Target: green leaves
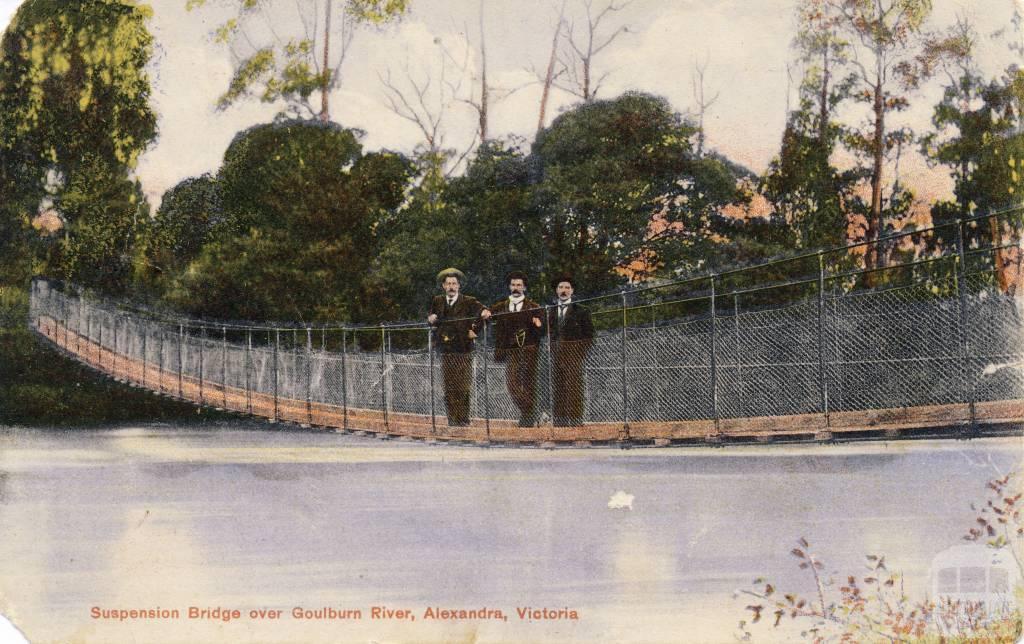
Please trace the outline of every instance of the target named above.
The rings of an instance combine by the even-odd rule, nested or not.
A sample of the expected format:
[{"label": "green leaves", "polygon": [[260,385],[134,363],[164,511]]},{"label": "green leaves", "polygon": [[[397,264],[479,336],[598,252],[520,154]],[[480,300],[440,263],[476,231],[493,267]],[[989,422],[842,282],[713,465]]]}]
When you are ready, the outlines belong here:
[{"label": "green leaves", "polygon": [[252,127],[238,134],[227,150],[217,178],[200,177],[181,183],[165,196],[146,253],[164,273],[154,282],[174,304],[196,314],[232,319],[359,320],[378,302],[364,294],[370,264],[377,254],[379,224],[393,213],[402,203],[411,168],[405,157],[390,153],[363,154],[358,131],[312,121],[284,121]]},{"label": "green leaves", "polygon": [[[218,109],[225,109],[240,98],[249,94],[252,86],[262,82],[268,82],[273,79],[276,68],[275,54],[273,48],[264,48],[239,63],[231,80],[227,91],[218,99],[217,104]],[[262,100],[273,101],[280,94],[271,87],[267,87]]]},{"label": "green leaves", "polygon": [[[546,232],[550,271],[571,270],[593,292],[612,288],[632,266],[646,274],[655,272],[659,263],[676,267],[693,265],[697,258],[689,254],[684,240],[706,226],[714,211],[727,204],[741,201],[735,172],[715,158],[695,156],[690,140],[696,133],[695,127],[681,118],[662,98],[640,93],[627,93],[615,99],[588,102],[560,116],[540,134],[534,147],[534,165],[540,172],[537,190],[546,205]],[[663,223],[655,230],[649,229],[653,216],[660,211]]]},{"label": "green leaves", "polygon": [[[380,26],[399,18],[408,11],[410,0],[349,0],[345,2],[309,3],[262,3],[257,0],[230,0],[237,10],[235,15],[217,26],[214,33],[214,41],[230,48],[239,58],[227,89],[217,100],[217,109],[225,109],[238,101],[253,97],[265,103],[285,101],[291,114],[312,117],[317,114],[309,99],[315,91],[327,95],[340,84],[342,66],[355,29],[362,25]],[[257,15],[280,28],[291,22],[301,26],[296,33],[290,34],[247,28]],[[185,7],[189,11],[205,6],[206,0],[186,0]],[[286,19],[281,19],[284,5],[295,10],[300,20],[293,20],[294,13]],[[343,4],[342,16],[332,15],[331,10],[335,4]],[[321,119],[328,119],[326,99],[322,104]],[[324,43],[320,51],[314,51],[314,42]],[[330,37],[323,33],[317,29],[329,29]]]},{"label": "green leaves", "polygon": [[408,11],[411,1],[407,0],[349,0],[346,4],[346,11],[360,21],[376,25],[381,25],[402,16]]},{"label": "green leaves", "polygon": [[150,86],[146,68],[154,44],[146,25],[153,12],[148,6],[120,0],[83,0],[74,4],[47,0],[24,1],[3,37],[0,82],[0,200],[34,214],[47,197],[64,223],[63,241],[49,250],[50,271],[107,289],[122,289],[129,281],[135,230],[145,200],[126,174],[156,135],[156,117],[149,105]]}]

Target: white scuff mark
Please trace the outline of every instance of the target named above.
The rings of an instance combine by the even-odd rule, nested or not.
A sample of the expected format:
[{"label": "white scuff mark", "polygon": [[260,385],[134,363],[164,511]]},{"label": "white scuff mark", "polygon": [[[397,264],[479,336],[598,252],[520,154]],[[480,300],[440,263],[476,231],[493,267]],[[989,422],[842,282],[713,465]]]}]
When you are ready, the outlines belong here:
[{"label": "white scuff mark", "polygon": [[1020,368],[1024,365],[1022,362],[1016,362],[1012,363],[1000,363],[996,364],[994,363],[986,365],[982,372],[982,376],[990,376],[1003,369]]},{"label": "white scuff mark", "polygon": [[2,615],[0,615],[0,642],[7,644],[28,644],[28,640],[21,631]]},{"label": "white scuff mark", "polygon": [[619,490],[612,495],[607,504],[609,509],[626,509],[633,510],[632,506],[635,496]]}]

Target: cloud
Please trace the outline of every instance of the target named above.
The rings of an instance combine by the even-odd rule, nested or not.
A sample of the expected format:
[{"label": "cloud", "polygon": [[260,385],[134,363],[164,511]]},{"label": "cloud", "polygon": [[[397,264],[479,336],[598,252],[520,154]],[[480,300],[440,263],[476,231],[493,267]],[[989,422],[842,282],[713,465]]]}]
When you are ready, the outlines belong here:
[{"label": "cloud", "polygon": [[[637,0],[606,23],[631,27],[596,58],[595,75],[609,74],[598,98],[611,98],[630,88],[665,96],[680,113],[695,108],[690,76],[695,62],[707,61],[705,94],[718,97],[708,111],[705,123],[709,146],[756,171],[763,171],[778,148],[784,126],[787,84],[786,63],[792,61],[793,0],[752,1],[748,0]],[[160,138],[141,158],[137,174],[154,205],[165,190],[184,178],[216,170],[235,132],[271,119],[283,107],[247,100],[220,112],[213,106],[227,86],[233,67],[227,49],[211,41],[210,34],[230,13],[230,3],[209,3],[201,10],[186,13],[183,1],[152,3],[155,11],[151,26],[158,46],[151,68],[154,107],[159,113]],[[452,65],[445,76],[468,93],[479,66],[476,2],[416,0],[412,13],[395,26],[358,31],[343,70],[344,85],[331,95],[333,119],[366,131],[366,149],[386,148],[410,153],[423,138],[416,126],[390,112],[377,73],[389,67],[396,78],[406,62],[417,80],[432,76],[437,92],[442,44],[461,62],[468,48],[463,78]],[[518,90],[507,99],[491,104],[491,136],[515,134],[531,140],[535,134],[542,87],[528,67],[546,67],[558,4],[543,0],[487,0],[486,15],[489,78],[495,88]],[[988,34],[1007,26],[1015,0],[980,3],[963,0],[936,1],[934,25],[946,26],[961,10],[977,21],[980,61],[987,76],[996,75],[1012,60],[1007,45],[1011,30],[995,41]],[[920,196],[949,195],[945,170],[928,169],[915,149],[901,162],[904,183],[919,188]],[[472,140],[476,125],[475,111],[466,103],[447,101],[445,146],[462,149]],[[931,108],[940,93],[936,82],[914,98],[911,109],[892,122],[912,124],[920,133],[930,127]],[[551,94],[546,124],[579,99],[556,89]],[[0,0],[0,20],[6,21],[20,3]],[[277,26],[283,34],[298,30],[284,17]]]},{"label": "cloud", "polygon": [[792,31],[792,2],[754,3],[732,0],[718,3],[686,3],[658,15],[645,29],[628,38],[622,36],[602,63],[610,72],[606,94],[613,95],[628,89],[639,89],[664,96],[681,112],[696,111],[692,82],[694,64],[706,64],[704,89],[706,100],[718,95],[707,112],[705,124],[709,145],[723,152],[728,156],[757,170],[764,169],[777,148],[784,125],[786,94],[786,63],[789,59],[789,35]]}]

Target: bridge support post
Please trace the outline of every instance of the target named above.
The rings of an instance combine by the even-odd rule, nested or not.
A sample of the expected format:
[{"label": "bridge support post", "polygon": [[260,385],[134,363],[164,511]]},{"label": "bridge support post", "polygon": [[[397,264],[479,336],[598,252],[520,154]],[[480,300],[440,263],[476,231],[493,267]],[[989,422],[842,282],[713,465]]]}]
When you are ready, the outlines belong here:
[{"label": "bridge support post", "polygon": [[306,401],[307,423],[312,426],[311,388],[312,374],[312,350],[311,327],[307,326],[306,331],[307,338],[306,349]]},{"label": "bridge support post", "polygon": [[552,434],[554,430],[554,403],[553,372],[554,354],[551,333],[552,319],[557,320],[554,306],[550,305],[545,306],[545,329],[547,337],[548,396],[551,427]]},{"label": "bridge support post", "polygon": [[717,307],[715,282],[716,277],[713,272],[710,276],[710,285],[711,289],[710,296],[711,334],[710,361],[712,400],[712,413],[714,424],[714,432],[708,439],[719,439],[721,434],[720,427],[719,392],[719,386],[717,356]]},{"label": "bridge support post", "polygon": [[387,333],[384,324],[380,328],[380,340],[381,344],[380,353],[380,363],[381,367],[380,376],[381,400],[381,409],[383,417],[383,425],[386,433],[389,429],[389,423],[387,407],[386,384],[387,371],[386,364],[386,344],[389,337]]},{"label": "bridge support post", "polygon": [[227,361],[227,348],[226,325],[222,325],[222,346],[221,377],[222,399],[223,408],[228,410],[227,401],[227,379],[226,375]]},{"label": "bridge support post", "polygon": [[833,332],[833,357],[836,375],[833,394],[833,407],[840,410],[843,406],[844,394],[844,365],[843,348],[839,338],[843,332],[843,320],[838,303],[839,298],[836,294],[836,287],[833,283],[832,292],[832,306],[831,321]]},{"label": "bridge support post", "polygon": [[246,341],[244,361],[246,402],[246,411],[251,416],[253,412],[252,405],[251,372],[252,338],[252,333],[251,329],[246,329]]},{"label": "bridge support post", "polygon": [[623,427],[619,437],[619,441],[628,441],[630,437],[629,420],[627,365],[627,299],[626,292],[620,292],[621,308],[622,318],[620,358],[621,362],[622,394],[622,415]]},{"label": "bridge support post", "polygon": [[111,373],[116,380],[118,377],[117,366],[117,362],[119,348],[118,341],[118,323],[119,317],[115,312],[113,315],[113,333],[112,348]]},{"label": "bridge support post", "polygon": [[[118,316],[115,320],[115,362],[120,357],[120,372],[115,366],[115,373],[119,373],[122,380],[126,383],[132,383],[130,358],[131,360],[131,339],[129,336],[129,320],[127,316]],[[121,332],[118,334],[118,327]]]},{"label": "bridge support post", "polygon": [[200,405],[204,404],[204,388],[205,374],[204,359],[206,339],[206,330],[205,326],[200,326],[199,358],[199,401]]},{"label": "bridge support post", "polygon": [[978,431],[974,391],[974,387],[970,382],[967,363],[968,355],[966,333],[966,287],[965,283],[966,271],[965,263],[964,224],[963,219],[957,219],[956,240],[956,246],[957,250],[955,278],[958,297],[958,314],[959,368],[961,394],[968,404],[970,432],[974,433]]},{"label": "bridge support post", "polygon": [[348,430],[348,398],[347,375],[347,330],[342,328],[342,378],[341,378],[343,414],[343,422],[342,429]]},{"label": "bridge support post", "polygon": [[177,350],[178,354],[178,397],[183,398],[183,346],[184,338],[184,325],[179,324],[179,329]]},{"label": "bridge support post", "polygon": [[163,393],[164,356],[164,348],[166,331],[162,323],[158,326],[159,332],[158,359],[158,393]]},{"label": "bridge support post", "polygon": [[272,422],[278,422],[279,401],[278,388],[278,359],[280,340],[280,329],[274,329],[275,333],[273,349],[273,413]]},{"label": "bridge support post", "polygon": [[103,332],[104,326],[101,321],[99,325],[98,344],[99,349],[98,351],[97,362],[98,366],[102,371],[103,364],[103,360],[102,362],[104,348],[103,339]]},{"label": "bridge support post", "polygon": [[83,299],[79,295],[78,302],[78,315],[76,319],[76,353],[81,353],[81,324],[83,315],[84,305]]},{"label": "bridge support post", "polygon": [[69,341],[70,306],[67,293],[63,291],[61,300],[62,304],[62,309],[64,320],[64,338],[63,347],[67,352]]},{"label": "bridge support post", "polygon": [[[660,378],[656,378],[651,384],[654,389],[653,393],[654,405],[654,418],[661,420],[663,417],[662,413],[664,392],[664,384]],[[649,306],[651,317],[651,337],[657,342],[657,307],[654,303]]]},{"label": "bridge support post", "polygon": [[427,342],[429,366],[429,389],[428,394],[431,422],[431,433],[436,434],[435,386],[434,363],[434,353],[432,340],[433,336],[432,330],[429,326],[426,331],[427,333]]},{"label": "bridge support post", "polygon": [[740,338],[739,301],[739,295],[734,292],[733,297],[734,329],[734,347],[736,358],[737,378],[738,406],[739,416],[746,416],[745,385],[743,367],[743,361]]},{"label": "bridge support post", "polygon": [[489,375],[488,336],[488,331],[489,323],[484,321],[482,341],[483,349],[483,364],[484,386],[484,401],[485,431],[486,441],[490,442],[490,407],[489,384]]},{"label": "bridge support post", "polygon": [[141,384],[145,389],[146,385],[146,379],[148,367],[148,339],[149,329],[148,324],[144,321],[142,324],[142,345],[141,349],[142,355],[142,367]]},{"label": "bridge support post", "polygon": [[818,275],[817,317],[818,333],[818,378],[820,402],[825,421],[825,428],[830,427],[830,413],[827,380],[825,368],[825,353],[824,349],[825,337],[825,313],[824,298],[825,276],[824,255],[819,250],[818,255],[819,270]]}]

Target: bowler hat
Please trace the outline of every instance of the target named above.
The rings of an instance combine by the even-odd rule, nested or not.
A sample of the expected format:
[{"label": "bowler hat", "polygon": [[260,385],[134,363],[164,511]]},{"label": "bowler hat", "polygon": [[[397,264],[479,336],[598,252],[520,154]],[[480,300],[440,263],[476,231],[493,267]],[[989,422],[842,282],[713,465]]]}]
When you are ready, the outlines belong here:
[{"label": "bowler hat", "polygon": [[556,290],[559,284],[563,282],[567,282],[575,289],[576,286],[574,278],[570,274],[566,273],[561,273],[554,278],[551,283],[552,289]]},{"label": "bowler hat", "polygon": [[505,280],[506,285],[514,279],[521,279],[524,283],[524,285],[528,285],[528,281],[527,277],[525,273],[521,271],[511,271],[506,275]]}]

